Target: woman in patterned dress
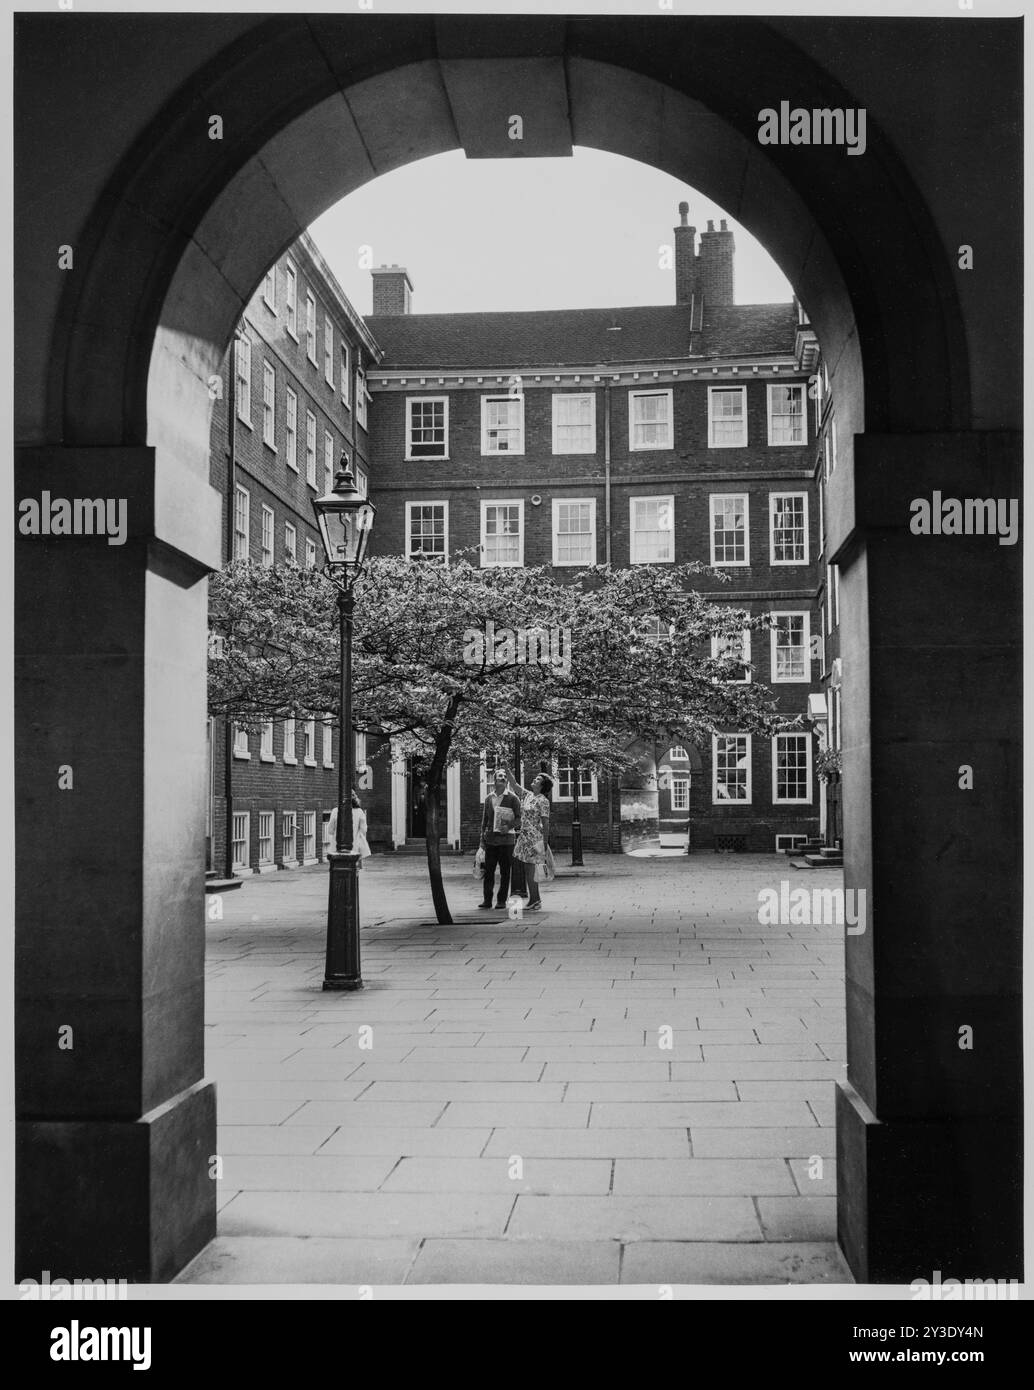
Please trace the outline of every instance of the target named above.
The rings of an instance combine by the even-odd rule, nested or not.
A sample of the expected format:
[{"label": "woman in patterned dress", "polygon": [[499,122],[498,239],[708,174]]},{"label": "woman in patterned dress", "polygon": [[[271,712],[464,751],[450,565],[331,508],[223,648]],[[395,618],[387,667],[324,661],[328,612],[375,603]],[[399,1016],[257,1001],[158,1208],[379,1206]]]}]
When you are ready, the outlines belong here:
[{"label": "woman in patterned dress", "polygon": [[514,851],[514,857],[523,863],[529,899],[527,904],[528,910],[536,910],[542,907],[540,892],[536,877],[538,868],[545,863],[548,840],[550,805],[547,794],[552,788],[552,779],[546,774],[539,774],[533,779],[530,790],[520,786],[512,774],[507,773],[509,783],[522,797],[521,825]]}]

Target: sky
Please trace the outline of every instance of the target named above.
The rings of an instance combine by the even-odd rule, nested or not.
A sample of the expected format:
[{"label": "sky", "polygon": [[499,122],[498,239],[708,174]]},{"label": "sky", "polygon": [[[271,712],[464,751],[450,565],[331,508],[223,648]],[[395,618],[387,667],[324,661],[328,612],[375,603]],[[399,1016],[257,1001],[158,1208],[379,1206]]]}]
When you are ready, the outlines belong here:
[{"label": "sky", "polygon": [[[372,284],[368,263],[405,265],[413,286],[412,313],[426,313],[673,304],[674,270],[660,267],[660,247],[672,247],[680,200],[689,202],[689,223],[702,232],[710,219],[728,217],[724,210],[672,176],[622,156],[576,146],[573,158],[468,160],[461,150],[418,161],[375,179],[330,208],[308,229],[359,314],[371,312]],[[736,239],[735,284],[736,303],[787,302],[793,294],[790,285],[760,243],[729,218]]]}]

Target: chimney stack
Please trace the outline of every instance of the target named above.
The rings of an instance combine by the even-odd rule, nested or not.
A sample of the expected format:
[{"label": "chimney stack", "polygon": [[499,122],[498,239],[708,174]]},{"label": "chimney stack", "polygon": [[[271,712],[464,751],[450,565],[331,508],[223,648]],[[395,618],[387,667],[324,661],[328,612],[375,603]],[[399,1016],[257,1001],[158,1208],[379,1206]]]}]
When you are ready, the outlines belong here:
[{"label": "chimney stack", "polygon": [[688,224],[689,203],[679,202],[680,225],[674,228],[675,244],[675,260],[676,304],[690,304],[697,287],[696,228]]},{"label": "chimney stack", "polygon": [[701,234],[697,279],[699,291],[706,307],[733,305],[734,301],[734,260],[735,246],[733,234],[728,228],[726,219],[721,219],[719,231],[715,230],[713,221],[708,222],[707,231]]},{"label": "chimney stack", "polygon": [[373,316],[397,316],[410,314],[412,287],[406,268],[396,265],[378,267],[371,271],[373,279]]}]

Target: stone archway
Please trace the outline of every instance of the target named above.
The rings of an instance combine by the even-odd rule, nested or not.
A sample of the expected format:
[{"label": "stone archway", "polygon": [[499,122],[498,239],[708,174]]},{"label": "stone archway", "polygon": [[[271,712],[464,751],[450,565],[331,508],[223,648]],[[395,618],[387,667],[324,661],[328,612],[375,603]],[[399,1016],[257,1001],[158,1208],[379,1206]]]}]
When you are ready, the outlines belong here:
[{"label": "stone archway", "polygon": [[[963,671],[982,632],[975,620],[967,648],[936,624],[941,610],[1009,600],[1016,574],[999,565],[976,598],[939,553],[928,563],[939,590],[919,615],[934,626],[930,670],[948,649],[962,701],[930,741],[898,676],[903,634],[886,618],[917,559],[902,518],[906,491],[985,476],[1013,488],[1013,437],[971,434],[971,358],[944,237],[879,119],[882,75],[868,73],[868,156],[859,161],[831,148],[760,149],[756,111],[800,91],[820,106],[860,106],[846,76],[808,56],[820,32],[750,20],[596,20],[316,17],[198,23],[196,42],[155,61],[151,92],[118,88],[125,130],[105,186],[79,206],[78,271],[48,313],[19,385],[19,488],[126,497],[131,540],[116,554],[83,546],[48,552],[21,546],[17,603],[20,731],[30,747],[19,773],[19,1267],[168,1279],[213,1232],[214,1094],[202,1079],[201,1020],[205,572],[219,563],[218,500],[208,487],[208,386],[236,319],[267,265],[318,213],[366,180],[408,161],[462,146],[471,158],[516,154],[503,135],[510,113],[528,109],[520,155],[562,155],[574,144],[594,145],[651,163],[698,187],[761,238],[797,288],[824,343],[846,443],[827,528],[843,573],[844,659],[859,695],[844,724],[851,845],[846,881],[871,892],[871,932],[848,943],[849,1081],[838,1094],[842,1243],[860,1279],[891,1280],[962,1257],[1016,1272],[1009,1212],[981,1213],[981,1153],[990,1142],[1010,1153],[1016,1111],[1014,1006],[1015,888],[1003,887],[998,968],[982,969],[960,934],[948,969],[931,981],[928,965],[943,945],[937,914],[984,901],[979,857],[947,891],[933,854],[900,882],[894,852],[909,829],[909,808],[893,798],[904,755],[917,782],[941,776],[941,757],[978,699]],[[73,749],[84,793],[64,813],[61,881],[39,875],[52,802],[38,792]],[[1009,708],[986,743],[1007,789],[1005,811],[959,831],[991,845],[1012,802]],[[960,1006],[989,1041],[964,1072],[947,1039]],[[982,679],[1008,682],[1017,654],[1003,643],[983,651]],[[90,1048],[56,1055],[51,1038],[71,1016]],[[97,863],[91,833],[99,818],[111,827],[116,859]],[[114,707],[123,724],[114,745],[95,740]],[[27,244],[20,260],[31,283],[44,278]],[[955,1200],[960,1173],[973,1203]],[[103,24],[88,41],[103,53]]]}]

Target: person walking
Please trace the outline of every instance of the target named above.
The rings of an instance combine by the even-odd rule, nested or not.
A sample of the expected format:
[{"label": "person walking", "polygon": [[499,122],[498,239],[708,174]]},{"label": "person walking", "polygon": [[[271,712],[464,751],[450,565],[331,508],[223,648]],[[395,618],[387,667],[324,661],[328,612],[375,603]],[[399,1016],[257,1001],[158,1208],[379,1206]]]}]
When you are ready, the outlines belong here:
[{"label": "person walking", "polygon": [[540,773],[532,781],[530,790],[520,786],[512,774],[508,774],[507,781],[523,798],[521,805],[521,826],[513,855],[524,864],[528,895],[527,910],[539,910],[542,905],[537,876],[547,861],[550,806],[548,795],[554,783],[548,774]]},{"label": "person walking", "polygon": [[483,909],[491,909],[493,886],[497,866],[499,873],[499,887],[495,907],[505,909],[509,888],[513,854],[521,821],[521,807],[518,798],[507,789],[507,775],[501,770],[495,773],[493,792],[489,793],[484,802],[480,843],[485,855],[482,901],[479,906]]},{"label": "person walking", "polygon": [[[359,855],[358,869],[361,869],[365,858],[370,857],[372,852],[369,845],[367,835],[367,818],[357,794],[353,789],[351,796],[353,827],[353,852]],[[336,806],[331,812],[328,823],[328,837],[330,850],[336,853],[337,841],[338,809]]]}]

